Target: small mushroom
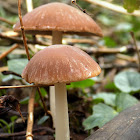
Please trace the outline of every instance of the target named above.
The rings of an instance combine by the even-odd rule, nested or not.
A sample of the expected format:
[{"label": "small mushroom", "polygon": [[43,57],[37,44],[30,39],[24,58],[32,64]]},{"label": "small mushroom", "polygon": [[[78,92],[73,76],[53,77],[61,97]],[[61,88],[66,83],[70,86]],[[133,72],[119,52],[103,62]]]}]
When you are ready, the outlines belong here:
[{"label": "small mushroom", "polygon": [[55,95],[56,105],[56,140],[69,140],[69,128],[68,109],[67,100],[66,85],[72,82],[85,80],[85,79],[89,78],[94,77],[100,74],[101,70],[98,64],[87,54],[83,51],[78,48],[67,45],[52,45],[40,51],[34,55],[25,68],[22,74],[22,76],[27,82],[36,84],[37,85],[54,85],[55,87],[56,97]]}]

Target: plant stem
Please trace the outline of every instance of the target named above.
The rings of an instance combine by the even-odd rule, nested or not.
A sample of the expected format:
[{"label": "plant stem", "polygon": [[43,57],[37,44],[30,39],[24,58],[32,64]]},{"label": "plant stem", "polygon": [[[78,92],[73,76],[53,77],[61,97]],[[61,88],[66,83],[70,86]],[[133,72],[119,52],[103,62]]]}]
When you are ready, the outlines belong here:
[{"label": "plant stem", "polygon": [[[20,88],[33,87],[38,87],[40,85],[19,85],[17,86],[0,86],[0,90],[1,89],[14,88]],[[41,85],[40,86],[41,88]]]},{"label": "plant stem", "polygon": [[56,140],[68,140],[70,139],[69,132],[69,125],[68,110],[67,98],[66,85],[65,83],[58,83],[56,84],[55,85],[55,94],[56,92],[55,96],[56,106],[55,104],[56,116]]},{"label": "plant stem", "polygon": [[36,88],[33,88],[31,93],[30,94],[30,98],[29,96],[30,99],[28,105],[28,120],[27,127],[26,136],[26,140],[33,140],[32,129],[33,129],[34,115],[34,102],[36,90]]},{"label": "plant stem", "polygon": [[5,57],[11,52],[17,48],[18,47],[20,46],[18,44],[14,44],[8,51],[4,52],[0,55],[0,60]]},{"label": "plant stem", "polygon": [[26,39],[25,35],[24,28],[22,20],[21,9],[21,0],[18,0],[18,10],[19,18],[21,27],[22,37],[23,35],[23,40],[26,52],[28,60],[30,60],[30,56],[29,53]]},{"label": "plant stem", "polygon": [[14,23],[2,17],[0,17],[0,21],[2,21],[11,25],[15,24]]},{"label": "plant stem", "polygon": [[[13,37],[6,35],[2,33],[0,33],[0,38],[4,39],[15,42],[21,44],[23,44],[23,40],[21,38],[17,37]],[[26,39],[27,43],[32,44],[36,44],[43,45],[47,46],[51,44],[45,43],[46,42],[35,40],[37,41],[31,40],[27,40]]]}]

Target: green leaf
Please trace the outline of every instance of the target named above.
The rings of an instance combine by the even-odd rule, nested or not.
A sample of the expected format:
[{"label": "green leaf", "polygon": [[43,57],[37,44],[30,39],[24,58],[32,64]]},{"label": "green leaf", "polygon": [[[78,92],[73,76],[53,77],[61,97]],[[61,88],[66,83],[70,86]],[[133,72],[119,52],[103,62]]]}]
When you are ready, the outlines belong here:
[{"label": "green leaf", "polygon": [[94,104],[104,103],[104,100],[101,98],[97,98],[93,100],[94,102]]},{"label": "green leaf", "polygon": [[114,91],[115,90],[117,89],[114,83],[115,82],[111,82],[107,83],[104,87],[105,89],[109,89]]},{"label": "green leaf", "polygon": [[114,80],[116,87],[120,89],[122,92],[128,93],[132,92],[136,92],[140,90],[140,74],[136,72],[124,71],[125,72],[121,72],[117,75],[116,75]]},{"label": "green leaf", "polygon": [[47,90],[46,92],[45,88],[40,88],[41,94],[43,97],[47,95]]},{"label": "green leaf", "polygon": [[[8,63],[8,68],[9,70],[19,74],[21,74],[26,65],[27,65],[28,61],[27,59],[11,59],[13,60],[9,60]],[[13,76],[16,77],[18,76]]]},{"label": "green leaf", "polygon": [[115,106],[115,102],[116,96],[114,93],[110,93],[102,92],[103,93],[99,93],[95,95],[93,95],[93,99],[99,99],[99,98],[104,100],[104,103],[108,105]]},{"label": "green leaf", "polygon": [[20,100],[20,104],[28,104],[29,99],[29,95],[28,97],[23,98],[25,99]]},{"label": "green leaf", "polygon": [[75,82],[73,82],[69,85],[67,85],[67,89],[74,88],[82,88],[82,89],[93,86],[95,82],[91,79],[86,79],[86,80]]},{"label": "green leaf", "polygon": [[13,117],[10,117],[11,121],[13,122],[19,117],[15,116],[11,116]]},{"label": "green leaf", "polygon": [[4,124],[6,126],[8,133],[11,133],[10,126],[5,120],[1,119],[0,118],[0,122]]},{"label": "green leaf", "polygon": [[85,130],[91,129],[97,126],[100,127],[101,127],[106,123],[113,119],[118,113],[112,108],[107,105],[103,104],[104,103],[99,103],[99,104],[94,106],[93,109],[93,115],[89,116],[83,123],[83,124],[85,128]]},{"label": "green leaf", "polygon": [[126,10],[130,13],[134,12],[134,10],[138,10],[140,7],[140,1],[138,0],[124,0],[124,5],[123,5],[125,9],[128,9]]},{"label": "green leaf", "polygon": [[38,122],[37,124],[40,125],[44,123],[49,117],[50,116],[43,116]]},{"label": "green leaf", "polygon": [[108,37],[104,37],[104,41],[106,46],[111,47],[115,47],[117,44],[112,38]]},{"label": "green leaf", "polygon": [[116,101],[117,111],[120,112],[125,109],[129,107],[133,106],[133,105],[138,103],[138,100],[134,97],[126,93],[118,93],[116,97]]}]

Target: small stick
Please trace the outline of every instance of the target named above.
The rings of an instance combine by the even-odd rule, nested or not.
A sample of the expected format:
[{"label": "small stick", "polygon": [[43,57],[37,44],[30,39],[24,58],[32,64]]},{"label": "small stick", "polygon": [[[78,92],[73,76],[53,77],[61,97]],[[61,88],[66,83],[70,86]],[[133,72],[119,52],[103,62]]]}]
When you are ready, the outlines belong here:
[{"label": "small stick", "polygon": [[8,75],[11,74],[17,76],[21,78],[21,75],[12,71],[2,71],[3,76],[4,75]]},{"label": "small stick", "polygon": [[138,58],[139,67],[138,65],[139,68],[138,69],[139,73],[140,71],[140,54],[136,41],[135,36],[133,32],[130,32],[131,35],[134,43],[134,47],[135,46]]},{"label": "small stick", "polygon": [[22,35],[23,36],[23,40],[26,52],[28,60],[30,60],[30,56],[29,53],[26,39],[25,35],[24,28],[22,20],[21,11],[21,0],[18,0],[18,10],[20,22]]},{"label": "small stick", "polygon": [[[32,134],[34,119],[34,101],[36,90],[36,88],[33,88],[32,90],[32,94],[31,92],[29,96],[28,111],[28,116],[29,114],[28,119],[26,134],[26,140],[33,140],[33,134]],[[32,0],[26,0],[26,4],[27,10],[28,12],[32,11],[33,7],[32,2]],[[24,42],[26,42],[27,44],[27,42],[23,37]],[[23,31],[25,35],[24,29],[23,27]],[[30,57],[28,57],[28,60],[30,60]]]},{"label": "small stick", "polygon": [[76,0],[72,0],[72,2],[75,6],[76,4],[76,8],[77,7],[84,13],[85,13],[90,16],[86,11],[86,10],[81,8],[76,2]]},{"label": "small stick", "polygon": [[[0,38],[5,39],[18,43],[23,44],[23,40],[21,38],[13,37],[6,35],[5,35],[1,33],[0,34]],[[35,40],[31,41],[33,40],[27,40],[27,43],[32,44],[36,44],[48,46],[49,44],[46,43],[42,41]]]},{"label": "small stick", "polygon": [[19,85],[17,86],[0,86],[0,89],[4,89],[13,88],[20,88],[33,87],[44,87],[41,85]]},{"label": "small stick", "polygon": [[85,47],[78,45],[74,45],[74,46],[79,48],[89,53],[94,53],[94,54],[98,53],[96,54],[101,53],[109,54],[122,53],[126,53],[128,50],[126,46],[125,46],[118,48],[105,48],[107,47],[101,48],[89,47]]},{"label": "small stick", "polygon": [[2,21],[11,25],[14,25],[14,23],[2,17],[0,17],[0,21]]},{"label": "small stick", "polygon": [[133,68],[138,68],[138,66],[134,63],[129,63],[124,65],[114,64],[110,64],[100,65],[101,69],[110,69],[115,68],[120,69],[132,67]]},{"label": "small stick", "polygon": [[[5,138],[6,136],[8,140],[8,137],[23,136],[27,133],[24,131],[19,131],[21,132],[11,133],[2,133],[0,134],[0,138]],[[33,129],[33,132],[40,132],[38,133],[44,132],[42,133],[46,132],[44,133],[52,135],[54,134],[54,130],[48,127],[39,127],[35,129]],[[10,139],[10,138],[9,137],[9,139]]]},{"label": "small stick", "polygon": [[19,36],[19,33],[9,30],[7,31],[2,32],[2,34],[8,36],[12,37],[16,37]]},{"label": "small stick", "polygon": [[20,46],[17,44],[16,44],[12,46],[8,51],[4,52],[0,55],[0,60],[7,56],[7,55],[18,47]]},{"label": "small stick", "polygon": [[118,53],[116,56],[116,58],[117,58],[131,62],[137,62],[137,58],[136,60],[134,57],[122,54]]},{"label": "small stick", "polygon": [[32,91],[29,96],[30,100],[29,98],[28,109],[28,120],[27,125],[26,136],[26,140],[33,140],[32,129],[33,129],[34,115],[34,102],[36,90],[36,88],[33,88]]}]

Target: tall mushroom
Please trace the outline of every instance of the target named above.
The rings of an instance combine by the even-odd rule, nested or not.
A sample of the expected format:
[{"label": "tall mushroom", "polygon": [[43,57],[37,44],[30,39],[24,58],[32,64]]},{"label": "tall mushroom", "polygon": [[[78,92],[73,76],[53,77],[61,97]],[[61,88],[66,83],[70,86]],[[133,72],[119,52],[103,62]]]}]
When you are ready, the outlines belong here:
[{"label": "tall mushroom", "polygon": [[101,70],[98,64],[87,54],[83,51],[78,48],[67,45],[52,45],[40,51],[34,55],[25,68],[22,74],[22,76],[27,82],[36,84],[37,85],[54,85],[56,94],[55,98],[56,102],[56,140],[69,140],[69,127],[68,110],[67,101],[66,84],[68,84],[72,82],[79,81],[96,76],[100,74]]},{"label": "tall mushroom", "polygon": [[[33,34],[47,34],[51,35],[52,33],[52,44],[62,44],[62,36],[64,33],[67,34],[89,35],[96,35],[101,37],[103,36],[102,32],[100,28],[91,17],[79,10],[73,7],[66,4],[55,2],[56,3],[51,3],[40,6],[36,8],[31,12],[26,14],[23,18],[23,22],[24,28],[26,33]],[[54,93],[52,92],[50,95],[51,100],[50,103],[51,108],[53,108],[54,105],[51,103],[54,102]],[[18,21],[14,27],[14,31],[20,31],[20,25]],[[54,89],[53,87],[49,88],[53,91],[55,90]],[[51,109],[52,113],[52,115],[54,111]],[[53,117],[54,119],[54,114]]]}]

